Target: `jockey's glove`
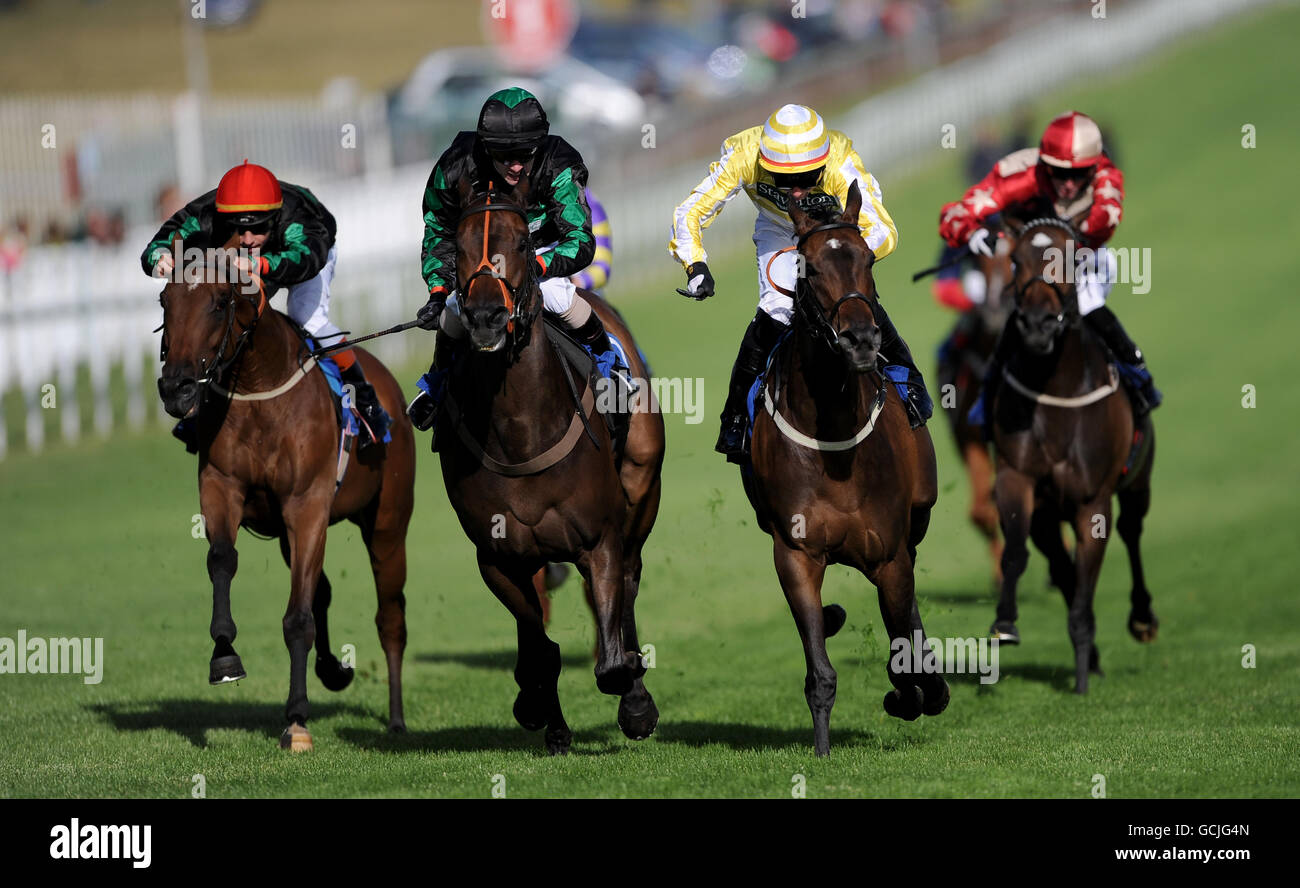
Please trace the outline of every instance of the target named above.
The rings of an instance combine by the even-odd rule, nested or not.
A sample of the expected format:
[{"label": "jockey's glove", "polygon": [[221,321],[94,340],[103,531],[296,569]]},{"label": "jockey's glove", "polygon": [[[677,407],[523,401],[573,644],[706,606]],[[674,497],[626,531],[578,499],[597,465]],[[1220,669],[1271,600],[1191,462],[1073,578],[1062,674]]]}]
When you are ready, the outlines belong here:
[{"label": "jockey's glove", "polygon": [[986,228],[980,228],[973,232],[967,244],[968,247],[973,254],[982,255],[990,258],[994,255],[992,247],[987,243],[991,232]]},{"label": "jockey's glove", "polygon": [[701,261],[690,264],[686,269],[688,284],[686,289],[677,288],[677,292],[681,295],[701,301],[714,295],[715,289],[715,284],[706,262]]},{"label": "jockey's glove", "polygon": [[419,322],[420,329],[431,330],[438,330],[441,316],[446,304],[448,293],[447,288],[439,286],[431,290],[428,302],[418,310],[416,318]]}]

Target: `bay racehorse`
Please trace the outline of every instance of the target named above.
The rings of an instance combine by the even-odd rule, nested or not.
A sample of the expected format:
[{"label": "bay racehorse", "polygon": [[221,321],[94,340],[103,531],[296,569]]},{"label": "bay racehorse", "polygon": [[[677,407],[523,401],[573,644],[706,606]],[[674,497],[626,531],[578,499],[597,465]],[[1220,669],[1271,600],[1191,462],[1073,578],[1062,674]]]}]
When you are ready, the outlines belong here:
[{"label": "bay racehorse", "polygon": [[1010,242],[1004,237],[997,237],[992,257],[977,254],[973,257],[975,269],[984,279],[985,299],[961,314],[941,351],[937,375],[943,407],[958,451],[966,468],[970,494],[969,519],[986,541],[993,565],[994,583],[1000,586],[1001,578],[1000,565],[1002,545],[998,530],[998,515],[993,495],[994,465],[990,443],[986,440],[982,428],[969,422],[968,413],[978,397],[986,370],[999,334],[1010,312],[1010,294],[1003,291],[1011,281]]},{"label": "bay racehorse", "polygon": [[837,605],[822,607],[821,588],[827,565],[841,563],[859,570],[875,585],[892,652],[898,644],[907,657],[892,658],[887,672],[894,689],[883,697],[888,714],[908,720],[943,712],[951,696],[945,679],[936,672],[915,673],[898,662],[911,662],[914,632],[925,638],[913,588],[916,548],[925,535],[937,493],[935,453],[925,426],[912,431],[903,402],[878,371],[881,335],[871,311],[876,292],[871,269],[875,256],[857,231],[861,197],[857,185],[851,186],[843,215],[811,218],[796,204],[801,192],[793,192],[789,209],[804,270],[793,295],[795,307],[791,336],[773,361],[759,393],[751,444],[752,471],[741,473],[760,527],[772,536],[776,570],[799,631],[807,664],[805,695],[812,714],[816,754],[829,754],[829,720],[838,681],[824,642],[844,625],[845,611]]},{"label": "bay racehorse", "polygon": [[[163,288],[163,366],[158,388],[168,414],[198,423],[200,507],[209,544],[207,566],[213,589],[211,684],[220,684],[246,677],[235,647],[236,627],[231,614],[230,591],[238,560],[235,544],[239,528],[277,539],[291,574],[291,591],[282,627],[290,658],[290,686],[282,748],[310,749],[306,668],[308,649],[316,645],[315,674],[329,690],[343,690],[353,678],[353,670],[330,651],[327,614],[333,590],[322,568],[328,525],[347,518],[358,526],[368,550],[378,598],[377,626],[389,673],[389,730],[404,731],[400,670],[406,639],[404,586],[406,574],[405,537],[413,506],[414,442],[400,387],[382,363],[360,348],[355,350],[385,409],[393,418],[390,443],[373,445],[352,457],[341,485],[335,486],[340,457],[340,431],[330,388],[289,319],[269,307],[260,279],[217,274],[211,265],[192,283],[173,281]],[[176,242],[173,255],[184,255]]]},{"label": "bay racehorse", "polygon": [[[621,460],[616,460],[606,423],[593,409],[591,381],[573,371],[550,342],[541,318],[542,307],[527,220],[520,203],[526,196],[526,179],[511,198],[495,192],[475,195],[464,189],[457,239],[458,296],[461,320],[468,333],[468,355],[452,371],[437,433],[445,486],[463,528],[476,547],[480,575],[516,620],[518,650],[514,717],[527,730],[545,729],[545,745],[552,754],[567,754],[573,737],[561,710],[557,687],[561,663],[559,646],[547,637],[534,577],[547,561],[573,562],[590,589],[596,617],[596,683],[601,692],[621,697],[617,723],[628,738],[645,739],[656,727],[659,713],[644,683],[634,611],[642,567],[642,549],[658,513],[664,445],[664,425],[658,409],[632,413]],[[583,292],[608,330],[624,343],[633,377],[647,377],[634,340],[615,312],[592,293]]]},{"label": "bay racehorse", "polygon": [[[1121,515],[1115,525],[1128,550],[1132,578],[1129,632],[1140,642],[1154,641],[1159,627],[1145,582],[1140,551],[1140,536],[1150,501],[1150,481],[1154,456],[1154,431],[1148,415],[1136,429],[1133,412],[1107,348],[1087,328],[1078,312],[1075,285],[1061,267],[1060,257],[1072,254],[1066,242],[1083,243],[1069,221],[1046,217],[1015,226],[1014,323],[1022,345],[1009,360],[992,405],[997,463],[995,493],[1005,544],[1002,561],[1003,578],[993,635],[1007,643],[1018,643],[1016,585],[1028,562],[1027,542],[1031,538],[1048,559],[1051,581],[1062,591],[1068,608],[1068,631],[1075,650],[1076,692],[1087,693],[1090,672],[1102,673],[1095,641],[1094,595],[1111,526],[1112,496],[1118,494]],[[1062,520],[1072,527],[1077,541],[1072,559],[1059,532]]]}]

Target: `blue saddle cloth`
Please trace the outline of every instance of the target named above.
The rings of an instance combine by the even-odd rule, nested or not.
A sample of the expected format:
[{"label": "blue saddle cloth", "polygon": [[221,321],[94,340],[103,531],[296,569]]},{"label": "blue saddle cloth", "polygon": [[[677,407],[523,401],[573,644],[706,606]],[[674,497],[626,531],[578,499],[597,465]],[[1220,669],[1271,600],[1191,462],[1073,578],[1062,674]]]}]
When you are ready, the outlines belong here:
[{"label": "blue saddle cloth", "polygon": [[[317,359],[317,365],[325,376],[334,397],[336,414],[343,432],[347,437],[354,437],[361,433],[361,423],[359,414],[352,403],[344,403],[342,372],[333,359],[327,356]],[[314,350],[321,346],[311,336],[303,336],[309,349]],[[391,442],[391,432],[387,429],[381,443]]]}]

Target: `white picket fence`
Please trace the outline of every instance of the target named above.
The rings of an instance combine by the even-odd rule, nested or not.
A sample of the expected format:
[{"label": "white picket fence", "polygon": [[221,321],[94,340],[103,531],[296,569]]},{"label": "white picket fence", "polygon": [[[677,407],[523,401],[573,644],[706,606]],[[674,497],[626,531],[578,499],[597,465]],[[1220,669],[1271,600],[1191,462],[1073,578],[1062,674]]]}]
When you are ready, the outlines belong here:
[{"label": "white picket fence", "polygon": [[[113,430],[109,385],[114,367],[120,367],[127,388],[127,424],[134,427],[162,414],[155,389],[159,284],[144,277],[137,257],[153,231],[135,230],[121,249],[77,245],[32,249],[14,272],[0,275],[0,393],[21,390],[26,409],[23,436],[30,451],[43,445],[43,399],[53,384],[63,438],[72,442],[83,433],[79,420],[81,399],[92,399],[94,431],[107,435]],[[1271,0],[1148,0],[1112,5],[1106,19],[1092,19],[1086,7],[1013,36],[986,51],[938,69],[865,101],[832,125],[850,134],[869,168],[884,180],[887,196],[890,178],[926,162],[938,149],[944,124],[966,127],[988,117],[1005,113],[1044,91],[1078,77],[1080,71],[1111,71],[1178,37]],[[330,315],[343,328],[361,334],[408,319],[425,299],[418,262],[422,232],[421,203],[428,167],[387,169],[375,162],[362,176],[310,184],[338,220],[339,257]],[[616,255],[611,295],[675,272],[666,248],[673,208],[705,174],[712,156],[701,156],[646,174],[647,158],[637,146],[621,157],[590,158],[592,186],[610,214]],[[432,335],[414,331],[376,341],[372,350],[386,362],[400,364],[428,357]],[[743,249],[753,213],[743,206],[732,206],[710,229],[709,246]],[[13,437],[0,410],[0,459]],[[77,390],[78,367],[89,368],[90,391]],[[8,170],[0,182],[0,195],[8,195],[15,179]],[[218,175],[204,165],[208,182]]]}]

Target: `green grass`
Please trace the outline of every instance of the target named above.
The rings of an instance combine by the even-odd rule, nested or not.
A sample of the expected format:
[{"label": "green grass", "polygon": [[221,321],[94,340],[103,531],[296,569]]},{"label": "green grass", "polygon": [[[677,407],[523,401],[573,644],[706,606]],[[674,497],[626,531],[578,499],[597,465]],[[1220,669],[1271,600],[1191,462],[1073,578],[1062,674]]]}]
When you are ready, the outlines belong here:
[{"label": "green grass", "polygon": [[[1300,26],[1300,10],[1262,15],[1147,61],[1141,69],[1042,102],[1038,122],[1071,105],[1100,115],[1120,137],[1129,201],[1117,245],[1152,249],[1153,291],[1136,297],[1120,285],[1111,302],[1148,355],[1166,396],[1144,552],[1162,635],[1144,647],[1127,636],[1128,570],[1120,546],[1110,549],[1097,595],[1098,643],[1107,673],[1084,699],[1071,694],[1072,660],[1060,595],[1046,588],[1039,555],[1021,585],[1021,647],[1003,650],[997,685],[956,677],[951,705],[941,717],[903,724],[883,714],[886,649],[873,589],[843,567],[830,570],[823,596],[847,606],[850,623],[828,646],[840,679],[829,760],[814,760],[799,641],[774,574],[769,539],[756,529],[737,477],[710,449],[733,350],[754,304],[752,259],[718,264],[719,298],[698,306],[671,294],[677,279],[613,290],[661,375],[706,378],[707,422],[692,426],[670,416],[663,510],[649,546],[639,611],[642,640],[656,645],[657,666],[646,678],[663,714],[658,733],[643,744],[624,740],[615,724],[616,702],[594,688],[589,617],[573,580],[556,598],[552,634],[565,651],[560,694],[576,738],[572,756],[554,760],[511,719],[514,626],[475,574],[471,549],[448,507],[435,461],[422,451],[416,516],[410,533],[409,642],[405,672],[408,736],[386,736],[384,672],[372,621],[374,601],[362,547],[350,525],[331,532],[326,565],[336,587],[331,619],[335,645],[357,645],[359,677],[337,696],[309,678],[316,752],[294,757],[277,750],[289,665],[279,629],[289,581],[274,544],[242,537],[233,606],[248,680],[223,689],[206,686],[210,592],[204,569],[205,544],[189,536],[197,506],[193,458],[161,431],[0,463],[1,635],[104,636],[107,663],[102,684],[87,687],[75,676],[0,676],[0,796],[187,796],[193,774],[204,774],[208,796],[488,796],[499,773],[510,796],[789,796],[792,774],[806,774],[809,796],[1086,796],[1099,772],[1111,796],[1247,796],[1300,794],[1295,688],[1300,677],[1300,607],[1294,593],[1297,390],[1288,377],[1297,325],[1290,236],[1300,229],[1300,210],[1290,193],[1300,131],[1282,85],[1300,80],[1300,59],[1287,42]],[[922,613],[931,636],[981,635],[994,615],[987,559],[966,520],[965,482],[941,421],[934,422],[942,493],[917,573]],[[942,157],[926,175],[884,186],[903,237],[897,254],[877,269],[891,313],[919,355],[930,354],[951,320],[908,275],[933,261],[937,208],[961,190],[958,158]],[[1244,123],[1257,126],[1258,149],[1239,146]],[[1242,645],[1256,645],[1258,668],[1242,669]],[[1258,408],[1241,408],[1244,384],[1257,386]]]}]

